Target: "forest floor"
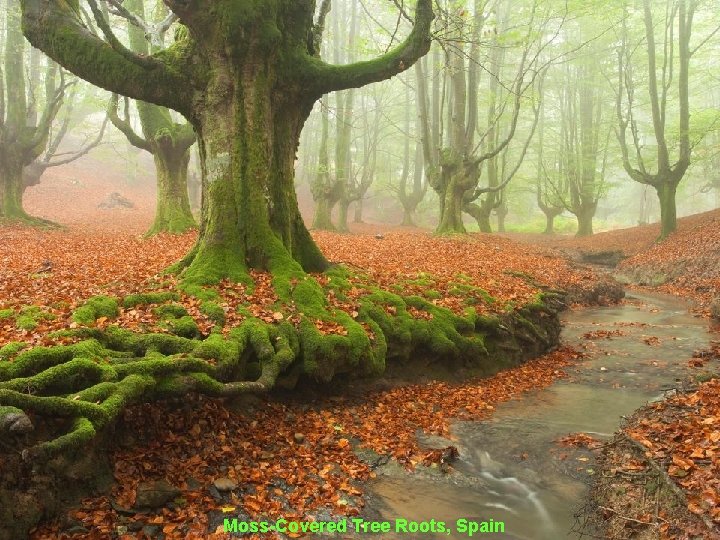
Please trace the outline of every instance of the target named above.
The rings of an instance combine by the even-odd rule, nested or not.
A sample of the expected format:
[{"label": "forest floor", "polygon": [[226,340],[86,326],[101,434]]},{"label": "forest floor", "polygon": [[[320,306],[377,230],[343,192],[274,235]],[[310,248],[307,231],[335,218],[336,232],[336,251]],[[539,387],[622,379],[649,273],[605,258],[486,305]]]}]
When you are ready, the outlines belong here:
[{"label": "forest floor", "polygon": [[[421,449],[415,438],[416,429],[446,436],[450,418],[488,418],[497,404],[565,376],[563,368],[582,360],[579,352],[563,349],[490,378],[462,383],[433,382],[390,388],[379,388],[362,396],[335,395],[312,402],[279,397],[223,401],[198,397],[175,403],[136,406],[128,410],[122,423],[123,438],[111,457],[116,481],[111,493],[90,499],[61,519],[36,530],[32,538],[135,538],[139,537],[206,538],[209,526],[212,538],[222,538],[222,516],[235,515],[299,518],[326,505],[335,513],[354,515],[363,508],[362,482],[373,475],[371,467],[358,459],[352,449],[361,446],[392,456],[408,468],[441,461],[443,455]],[[589,239],[508,238],[498,235],[472,235],[461,238],[436,238],[423,231],[363,225],[352,235],[317,232],[314,236],[329,260],[364,269],[369,279],[390,290],[398,286],[429,298],[439,305],[458,311],[467,291],[457,287],[458,280],[473,285],[479,310],[490,313],[520,307],[536,298],[538,283],[560,289],[591,290],[602,278],[600,273],[574,261],[582,251],[623,251],[620,269],[637,277],[660,272],[670,279],[654,288],[697,300],[699,315],[707,316],[711,299],[720,292],[720,211],[682,220],[680,231],[664,244],[654,245],[657,232],[652,226],[602,234]],[[140,189],[132,193],[136,209],[97,209],[97,205],[110,193],[107,185],[65,176],[41,184],[28,196],[28,211],[69,225],[67,229],[38,231],[12,226],[0,226],[0,309],[13,309],[16,319],[0,320],[0,345],[19,340],[31,345],[59,343],[66,339],[48,337],[49,332],[74,325],[69,315],[87,298],[97,294],[120,295],[141,292],[159,281],[156,274],[178,259],[193,245],[195,232],[178,237],[160,236],[147,240],[140,237],[153,218],[150,197]],[[720,406],[710,386],[703,385],[683,398],[694,402],[694,409],[681,408],[685,416],[675,424],[658,424],[655,418],[626,429],[645,429],[648,451],[660,457],[671,456],[667,473],[688,491],[703,483],[710,489],[690,497],[690,511],[720,521],[720,491],[710,475],[720,479],[720,433],[709,419],[720,418]],[[241,287],[225,282],[222,292],[227,327],[237,323],[234,306],[249,299],[256,306],[254,315],[270,322],[276,317],[268,276],[253,274],[258,286],[250,298]],[[172,484],[175,500],[154,512],[136,515],[130,511],[139,492],[162,478]],[[130,329],[164,331],[151,308],[124,308],[115,323]],[[205,334],[213,325],[192,298],[182,295],[180,300]],[[46,316],[36,317],[24,329],[16,322],[21,307],[37,305]],[[351,313],[355,307],[328,297],[333,306]],[[681,443],[697,436],[697,443]]]}]

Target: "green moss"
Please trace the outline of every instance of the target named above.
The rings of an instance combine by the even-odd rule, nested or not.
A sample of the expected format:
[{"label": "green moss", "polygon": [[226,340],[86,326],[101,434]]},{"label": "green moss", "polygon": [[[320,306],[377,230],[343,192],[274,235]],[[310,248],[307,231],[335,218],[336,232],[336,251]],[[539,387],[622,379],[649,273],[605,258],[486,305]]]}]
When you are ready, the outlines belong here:
[{"label": "green moss", "polygon": [[487,304],[492,304],[497,300],[483,289],[470,284],[462,283],[453,283],[448,291],[449,295],[465,297],[467,303],[469,297],[474,297]]},{"label": "green moss", "polygon": [[57,318],[54,314],[44,311],[41,307],[32,305],[23,307],[16,313],[13,309],[2,310],[0,313],[0,320],[4,319],[15,318],[15,323],[18,328],[23,330],[30,331],[34,330],[38,325],[40,320],[51,320]]},{"label": "green moss", "polygon": [[427,298],[432,300],[433,299],[438,299],[442,298],[442,294],[436,290],[432,289],[427,289],[429,290],[423,291],[423,295]]},{"label": "green moss", "polygon": [[74,311],[72,317],[73,321],[79,324],[88,325],[92,325],[99,317],[114,318],[119,315],[118,299],[100,295],[91,298],[86,301],[84,305]]},{"label": "green moss", "polygon": [[132,308],[140,305],[155,304],[161,304],[173,300],[177,301],[181,298],[178,293],[167,291],[138,294],[133,294],[125,296],[122,303],[125,308]]},{"label": "green moss", "polygon": [[25,342],[11,342],[7,344],[0,348],[0,360],[9,360],[15,356],[20,351],[29,345]]},{"label": "green moss", "polygon": [[16,318],[16,326],[20,329],[28,331],[31,331],[38,327],[38,321],[30,315],[21,315]]},{"label": "green moss", "polygon": [[222,326],[225,324],[225,313],[222,307],[218,304],[214,302],[210,301],[203,301],[200,306],[200,311],[204,314],[217,325]]},{"label": "green moss", "polygon": [[192,317],[188,315],[178,318],[165,319],[167,320],[159,326],[165,328],[175,335],[186,338],[196,338],[200,337],[200,332],[196,323]]},{"label": "green moss", "polygon": [[188,313],[184,306],[180,304],[174,303],[169,304],[165,304],[158,307],[153,310],[156,315],[162,320],[166,320],[171,319],[180,318],[188,315]]}]

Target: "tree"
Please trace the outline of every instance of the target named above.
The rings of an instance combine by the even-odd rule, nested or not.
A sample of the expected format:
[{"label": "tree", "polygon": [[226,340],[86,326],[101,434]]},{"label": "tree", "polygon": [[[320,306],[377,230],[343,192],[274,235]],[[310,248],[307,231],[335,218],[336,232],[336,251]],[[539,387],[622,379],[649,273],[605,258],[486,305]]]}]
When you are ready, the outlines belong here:
[{"label": "tree", "polygon": [[[436,233],[465,233],[462,212],[471,213],[481,224],[481,228],[489,230],[489,216],[496,203],[495,193],[505,187],[519,167],[524,155],[524,150],[515,166],[506,177],[498,181],[498,162],[495,158],[506,149],[515,135],[521,106],[526,93],[534,84],[541,70],[536,69],[539,52],[533,52],[533,48],[540,43],[541,33],[535,27],[536,6],[531,7],[526,35],[514,37],[503,36],[509,5],[502,1],[493,7],[497,25],[491,29],[493,47],[487,71],[489,76],[488,94],[489,104],[488,127],[477,145],[475,139],[479,124],[478,103],[480,84],[480,37],[490,13],[486,13],[486,2],[475,0],[472,23],[466,21],[467,12],[463,5],[458,5],[454,12],[446,15],[447,36],[445,44],[446,54],[446,68],[449,80],[447,111],[448,135],[436,159],[430,146],[424,152],[428,180],[440,199],[440,220]],[[499,95],[501,72],[505,50],[509,44],[521,45],[520,59],[511,92],[507,92],[508,101],[512,102],[511,118],[506,132],[501,135],[499,123],[505,108]],[[418,77],[420,88],[420,114],[424,145],[431,145],[426,84]],[[485,187],[478,186],[483,165],[488,165],[489,186]],[[487,192],[492,194],[481,206],[472,203]],[[532,137],[532,131],[525,147]]]},{"label": "tree", "polygon": [[[136,102],[143,136],[137,135],[130,122],[129,102],[125,97],[124,118],[118,115],[118,95],[114,94],[109,107],[110,118],[114,126],[121,131],[132,145],[151,154],[155,162],[157,188],[156,218],[147,233],[148,236],[162,232],[179,234],[196,227],[190,206],[188,191],[188,168],[190,157],[190,149],[196,140],[192,126],[186,122],[175,122],[167,108],[140,101]],[[144,0],[129,0],[123,3],[113,3],[117,12],[128,20],[128,34],[131,50],[136,54],[147,56],[151,50],[160,50],[173,17],[160,10],[161,20],[157,25],[147,24]]]},{"label": "tree", "polygon": [[[302,222],[294,189],[294,165],[301,129],[316,101],[329,92],[358,87],[386,79],[411,67],[431,46],[432,0],[418,0],[410,36],[377,59],[335,66],[320,59],[320,46],[329,0],[323,0],[317,20],[314,0],[165,0],[166,5],[180,18],[173,45],[144,57],[122,46],[95,0],[88,3],[103,40],[83,23],[79,0],[22,0],[24,32],[31,42],[68,69],[92,83],[116,93],[179,111],[192,123],[199,141],[203,187],[202,219],[197,244],[173,269],[181,273],[180,287],[217,313],[219,291],[211,286],[226,278],[255,287],[250,270],[266,271],[278,300],[269,322],[250,313],[227,337],[216,333],[205,339],[83,328],[77,334],[86,341],[75,346],[31,350],[28,359],[0,367],[0,428],[8,424],[7,419],[27,418],[26,413],[72,419],[69,432],[29,449],[26,458],[54,455],[83,444],[119,416],[127,405],[140,400],[197,391],[216,396],[269,391],[281,376],[291,385],[301,376],[328,383],[337,373],[382,374],[388,354],[408,356],[416,346],[429,346],[437,354],[456,359],[465,353],[476,359],[488,353],[476,329],[475,316],[461,317],[430,303],[423,304],[433,317],[414,321],[402,296],[378,290],[359,306],[357,317],[332,307],[321,284],[306,272],[327,270],[329,265]],[[96,296],[75,312],[82,322],[117,315],[119,299]],[[56,398],[22,393],[30,377],[51,394],[59,388]],[[349,285],[347,269],[333,268],[326,279]],[[397,317],[388,315],[378,304],[385,302],[397,304]],[[323,333],[317,323],[330,323],[343,332]],[[101,366],[90,358],[98,355],[114,360]],[[389,349],[392,342],[402,343],[400,349]]]},{"label": "tree", "polygon": [[328,145],[329,141],[329,111],[326,98],[324,97],[320,100],[321,116],[321,138],[318,152],[319,154],[316,174],[311,186],[312,195],[316,204],[312,227],[313,229],[330,230],[335,230],[331,217],[333,208],[340,198],[341,194],[341,185],[332,174],[331,176]]},{"label": "tree", "polygon": [[315,2],[280,0],[258,4],[250,1],[166,0],[166,4],[183,24],[171,46],[147,56],[136,54],[122,45],[105,20],[94,0],[89,2],[105,40],[89,32],[80,21],[78,1],[42,0],[22,0],[24,31],[31,42],[63,66],[96,85],[126,96],[177,110],[192,122],[200,142],[205,200],[198,243],[178,267],[186,267],[185,282],[212,283],[226,277],[247,281],[249,268],[295,272],[325,269],[327,262],[304,227],[298,208],[293,182],[293,165],[301,129],[315,102],[326,93],[360,86],[386,79],[408,68],[430,48],[431,0],[419,0],[412,32],[402,44],[376,59],[342,66],[328,64],[319,58],[323,24],[314,20]]},{"label": "tree", "polygon": [[[395,191],[397,197],[403,208],[403,217],[401,225],[415,227],[415,213],[418,206],[422,201],[427,191],[428,183],[424,181],[423,168],[423,147],[422,142],[419,138],[415,144],[415,154],[412,177],[412,182],[410,182],[411,167],[410,154],[411,150],[410,119],[411,106],[409,81],[405,81],[405,105],[404,128],[405,132],[403,154],[403,166],[398,187]],[[421,62],[416,63],[416,70],[420,67]],[[420,98],[418,95],[418,103]]]},{"label": "tree", "polygon": [[[78,84],[74,84],[74,89],[63,102],[62,119],[53,123],[50,130],[45,151],[31,163],[23,169],[23,185],[25,189],[39,184],[42,177],[47,169],[68,164],[86,155],[101,143],[109,120],[106,116],[98,131],[95,125],[92,130],[97,131],[92,138],[87,137],[84,143],[74,150],[60,152],[60,147],[69,132],[78,125],[76,106],[78,102],[82,103],[88,98],[93,97],[92,85],[82,85],[87,87],[84,98],[79,98]],[[80,114],[81,119],[86,115]]]},{"label": "tree", "polygon": [[546,217],[546,224],[543,234],[550,235],[554,234],[554,221],[557,216],[561,215],[565,208],[561,197],[556,193],[557,187],[548,177],[543,159],[545,138],[545,102],[543,101],[540,106],[540,113],[537,146],[537,160],[535,192],[537,205]]},{"label": "tree", "polygon": [[[604,97],[604,85],[600,83],[597,67],[600,60],[598,56],[585,50],[581,59],[573,64],[568,62],[563,70],[562,85],[558,90],[559,132],[558,150],[554,158],[554,174],[545,176],[546,186],[552,187],[550,197],[568,211],[575,215],[578,223],[577,236],[581,237],[593,235],[593,221],[599,200],[607,192],[607,185],[605,181],[610,133],[610,129],[603,117],[603,106],[607,101]],[[544,212],[548,215],[550,208]]]},{"label": "tree", "polygon": [[67,87],[63,73],[58,74],[58,66],[51,62],[47,63],[44,76],[44,104],[39,99],[41,60],[37,51],[29,51],[28,72],[25,68],[27,53],[24,39],[21,31],[19,10],[11,4],[8,8],[4,55],[4,70],[0,70],[0,218],[36,225],[53,225],[49,221],[27,215],[22,204],[23,192],[40,172],[39,168],[29,176],[24,175],[26,168],[36,162],[45,153],[52,125],[62,105]]},{"label": "tree", "polygon": [[[663,20],[656,26],[653,13],[657,14],[660,10],[654,10],[649,0],[643,0],[644,45],[647,56],[647,90],[650,100],[650,113],[653,135],[656,145],[656,155],[654,160],[649,160],[644,153],[644,145],[641,137],[635,100],[634,58],[641,45],[630,44],[626,16],[623,20],[623,30],[618,55],[617,75],[618,87],[616,105],[618,125],[617,136],[622,152],[623,167],[628,175],[637,182],[652,186],[656,191],[660,203],[661,217],[660,239],[664,239],[677,229],[676,190],[690,164],[691,153],[690,132],[689,75],[691,56],[700,48],[691,49],[690,44],[693,22],[697,6],[696,0],[680,0],[667,2]],[[676,78],[678,105],[677,116],[679,134],[676,145],[676,159],[672,160],[668,126],[668,96]],[[661,53],[657,51],[656,34],[658,28],[662,31]],[[634,150],[632,159],[627,133],[629,128]],[[675,41],[675,29],[677,25],[677,45]],[[675,66],[676,46],[678,66]]]}]

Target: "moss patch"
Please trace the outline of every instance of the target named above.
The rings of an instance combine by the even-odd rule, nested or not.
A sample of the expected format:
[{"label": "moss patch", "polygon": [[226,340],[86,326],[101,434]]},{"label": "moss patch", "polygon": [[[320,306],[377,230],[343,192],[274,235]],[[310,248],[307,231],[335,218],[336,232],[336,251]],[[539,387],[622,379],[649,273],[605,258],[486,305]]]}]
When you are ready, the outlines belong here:
[{"label": "moss patch", "polygon": [[102,295],[93,297],[88,300],[79,308],[74,311],[72,315],[73,321],[79,324],[90,325],[94,323],[98,318],[103,317],[110,319],[117,317],[119,314],[119,307],[117,299]]}]

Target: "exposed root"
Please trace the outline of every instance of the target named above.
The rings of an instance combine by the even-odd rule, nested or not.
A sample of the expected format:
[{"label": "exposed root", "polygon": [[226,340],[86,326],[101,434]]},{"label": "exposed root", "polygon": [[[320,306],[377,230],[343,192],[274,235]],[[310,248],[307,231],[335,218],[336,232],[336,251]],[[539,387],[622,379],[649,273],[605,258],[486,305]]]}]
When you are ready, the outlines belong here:
[{"label": "exposed root", "polygon": [[[287,272],[275,268],[272,284],[281,303],[298,315],[294,323],[286,320],[269,323],[250,316],[225,336],[218,333],[203,339],[167,334],[140,334],[116,327],[78,329],[70,332],[79,342],[72,345],[33,348],[19,353],[13,360],[0,362],[0,433],[20,434],[32,430],[31,416],[66,419],[65,432],[24,450],[25,459],[43,460],[80,447],[117,418],[130,404],[198,392],[217,398],[270,391],[282,378],[284,386],[295,384],[300,377],[328,382],[341,373],[363,376],[383,374],[387,361],[404,361],[423,354],[454,365],[513,364],[529,351],[539,354],[554,346],[559,330],[556,313],[562,306],[561,297],[555,293],[544,294],[536,303],[517,310],[502,319],[479,316],[471,306],[461,317],[418,296],[403,297],[369,285],[354,316],[330,308],[323,287],[293,266]],[[119,304],[136,305],[142,295],[124,299],[97,297],[84,304],[81,320],[112,316]],[[338,294],[351,287],[346,270],[337,267],[328,273]],[[332,323],[341,333],[322,334],[316,322]],[[549,317],[556,323],[547,328],[540,323]]]}]

